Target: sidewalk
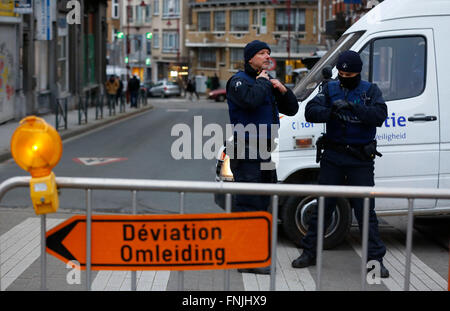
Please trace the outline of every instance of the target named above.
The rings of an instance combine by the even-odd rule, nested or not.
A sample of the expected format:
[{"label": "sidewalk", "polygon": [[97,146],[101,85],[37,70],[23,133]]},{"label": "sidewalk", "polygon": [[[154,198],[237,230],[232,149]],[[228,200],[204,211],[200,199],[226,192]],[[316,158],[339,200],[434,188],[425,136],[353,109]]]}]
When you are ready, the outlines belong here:
[{"label": "sidewalk", "polygon": [[[119,106],[116,106],[116,111],[115,115],[109,115],[109,110],[106,104],[103,108],[103,118],[96,120],[96,107],[88,107],[87,122],[84,121],[84,115],[82,115],[82,121],[80,126],[79,122],[78,109],[69,110],[67,113],[67,130],[62,127],[64,121],[60,117],[60,126],[59,133],[62,140],[75,136],[93,129],[118,120],[147,111],[153,108],[148,98],[147,101],[147,105],[136,108],[130,108],[129,103],[125,108],[125,112],[120,113]],[[0,125],[0,163],[12,157],[10,150],[10,141],[13,133],[18,126],[19,126],[20,120],[12,120]],[[44,114],[38,116],[46,121],[46,122],[55,127],[56,123],[56,118],[54,113]]]}]

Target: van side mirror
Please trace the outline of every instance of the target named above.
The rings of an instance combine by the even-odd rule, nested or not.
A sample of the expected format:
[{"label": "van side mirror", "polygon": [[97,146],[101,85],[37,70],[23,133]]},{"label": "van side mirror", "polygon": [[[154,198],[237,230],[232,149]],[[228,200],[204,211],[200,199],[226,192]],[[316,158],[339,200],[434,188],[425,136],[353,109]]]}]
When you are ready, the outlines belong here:
[{"label": "van side mirror", "polygon": [[322,74],[323,78],[329,80],[327,79],[331,79],[332,75],[332,70],[331,66],[325,66],[322,70]]}]

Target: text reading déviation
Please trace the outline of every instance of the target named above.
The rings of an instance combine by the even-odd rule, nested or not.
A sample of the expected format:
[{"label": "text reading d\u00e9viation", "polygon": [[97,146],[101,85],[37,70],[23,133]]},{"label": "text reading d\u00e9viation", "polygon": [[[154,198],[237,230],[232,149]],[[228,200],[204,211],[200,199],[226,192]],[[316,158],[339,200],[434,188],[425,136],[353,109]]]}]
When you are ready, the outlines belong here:
[{"label": "text reading d\u00e9viation", "polygon": [[[191,224],[184,224],[181,228],[175,227],[169,227],[165,224],[161,227],[153,227],[148,224],[142,224],[138,225],[130,224],[124,224],[122,227],[122,235],[124,243],[120,250],[121,259],[126,262],[133,262],[137,264],[212,264],[221,265],[225,263],[225,248],[217,247],[204,247],[205,242],[221,242],[223,235],[221,227],[209,227],[197,226],[193,223]],[[139,243],[140,247],[136,247],[134,242],[145,242],[146,248],[141,247],[142,243]],[[205,243],[208,245],[221,244],[219,243]],[[167,244],[166,242],[177,242]]]}]

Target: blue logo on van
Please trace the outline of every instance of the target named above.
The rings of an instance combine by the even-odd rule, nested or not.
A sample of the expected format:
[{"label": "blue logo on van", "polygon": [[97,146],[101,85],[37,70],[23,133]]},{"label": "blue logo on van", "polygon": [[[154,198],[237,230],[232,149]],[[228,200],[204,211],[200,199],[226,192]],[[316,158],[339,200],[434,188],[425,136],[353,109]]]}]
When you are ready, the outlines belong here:
[{"label": "blue logo on van", "polygon": [[392,112],[391,116],[388,116],[384,122],[384,127],[404,127],[406,126],[406,122],[407,120],[405,116],[400,116],[396,117],[394,112],[393,114]]},{"label": "blue logo on van", "polygon": [[[407,120],[405,116],[397,116],[393,112],[390,117],[389,115],[384,122],[383,127],[388,128],[393,128],[393,129],[401,127],[406,127],[407,123]],[[400,132],[396,131],[390,133],[386,132],[381,134],[377,134],[376,137],[377,141],[385,141],[389,142],[399,140],[406,140],[407,138],[406,131]]]}]

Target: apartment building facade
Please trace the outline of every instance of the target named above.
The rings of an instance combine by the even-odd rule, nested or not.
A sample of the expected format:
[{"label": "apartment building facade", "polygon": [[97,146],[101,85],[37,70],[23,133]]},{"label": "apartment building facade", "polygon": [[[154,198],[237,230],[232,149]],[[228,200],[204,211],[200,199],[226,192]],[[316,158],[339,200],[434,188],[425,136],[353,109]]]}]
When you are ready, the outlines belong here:
[{"label": "apartment building facade", "polygon": [[[81,0],[77,1],[75,7],[71,7],[68,0],[57,1],[34,1],[27,12],[19,12],[15,10],[14,1],[0,1],[0,123],[12,119],[20,119],[26,115],[33,114],[43,114],[53,111],[57,100],[63,98],[68,98],[68,109],[78,106],[79,98],[84,98],[87,93],[98,95],[105,80],[106,54],[106,0],[93,1]],[[73,19],[72,10],[79,16],[79,20],[70,24],[67,19],[70,15]]]},{"label": "apartment building facade", "polygon": [[324,43],[329,47],[354,23],[375,6],[384,0],[321,0],[321,27],[323,43]]},{"label": "apartment building facade", "polygon": [[[152,74],[151,51],[151,36],[148,35],[152,32],[152,15],[153,3],[149,0],[111,0],[111,8],[112,20],[116,19],[120,19],[120,29],[111,35],[115,43],[111,45],[111,50],[117,50],[121,51],[118,63],[116,58],[110,58],[110,64],[117,67],[126,68],[127,76],[137,75],[141,81],[149,80]],[[116,25],[114,22],[110,25]],[[112,53],[114,56],[118,54]]]},{"label": "apartment building facade", "polygon": [[196,75],[203,74],[208,77],[217,74],[223,88],[231,76],[243,67],[243,53],[245,45],[249,42],[256,39],[267,42],[271,48],[272,65],[270,69],[271,75],[286,83],[292,83],[292,69],[304,67],[300,59],[311,55],[317,50],[325,48],[318,44],[317,15],[317,0],[312,1],[306,0],[262,0],[258,1],[242,0],[189,0],[190,14],[189,23],[186,27],[187,31],[185,44],[189,51],[189,61],[190,75]]},{"label": "apartment building facade", "polygon": [[[113,57],[114,53],[110,54],[110,64],[127,68],[127,75],[136,75],[143,81],[155,81],[163,79],[177,80],[182,75],[187,63],[187,50],[184,45],[185,22],[188,12],[187,0],[111,0],[111,19],[114,20],[114,14],[117,14],[120,21],[120,29],[112,30],[110,49],[111,51],[120,46],[121,56],[119,61]],[[114,28],[115,24],[111,21],[110,26]],[[118,5],[118,13],[113,9]],[[117,33],[121,34],[119,39]]]},{"label": "apartment building facade", "polygon": [[186,31],[185,26],[187,23],[189,8],[187,0],[154,0],[154,7],[152,21],[152,32],[153,36],[152,43],[152,55],[153,65],[152,80],[155,81],[163,79],[176,80],[180,80],[187,75],[188,56],[186,48],[184,44],[184,39]]}]

